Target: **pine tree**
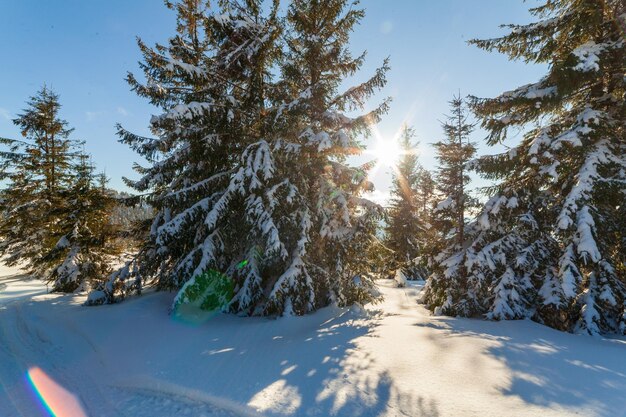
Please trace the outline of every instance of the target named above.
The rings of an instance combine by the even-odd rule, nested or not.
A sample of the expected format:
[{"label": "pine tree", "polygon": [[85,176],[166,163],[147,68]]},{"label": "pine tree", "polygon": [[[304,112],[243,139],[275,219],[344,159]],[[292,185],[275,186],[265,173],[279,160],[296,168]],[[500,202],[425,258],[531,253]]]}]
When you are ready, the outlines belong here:
[{"label": "pine tree", "polygon": [[436,199],[435,195],[436,187],[436,183],[430,171],[420,166],[417,176],[416,189],[415,195],[417,207],[421,217],[425,219],[430,219],[432,214],[433,204]]},{"label": "pine tree", "polygon": [[28,101],[28,108],[13,121],[16,126],[20,128],[23,139],[2,139],[2,144],[6,145],[8,149],[2,153],[2,179],[6,181],[6,186],[2,191],[2,216],[0,220],[0,235],[2,239],[0,250],[6,264],[10,266],[20,265],[33,275],[44,276],[49,272],[44,257],[48,250],[55,245],[54,236],[59,221],[63,218],[64,212],[63,195],[70,187],[72,176],[73,151],[76,143],[69,138],[72,131],[65,120],[60,119],[58,115],[61,106],[57,95],[44,86],[39,92]]},{"label": "pine tree", "polygon": [[437,204],[436,183],[430,171],[422,167],[418,171],[415,196],[418,212],[418,216],[422,226],[416,236],[417,242],[420,249],[417,256],[413,261],[413,268],[417,276],[425,281],[431,274],[434,252],[437,249],[435,244],[439,239],[438,231],[434,225],[435,217],[435,209]]},{"label": "pine tree", "polygon": [[90,281],[100,279],[104,276],[108,260],[99,255],[105,246],[106,220],[111,201],[100,191],[91,186],[94,179],[91,166],[86,165],[86,155],[78,150],[79,142],[69,139],[72,132],[66,121],[59,118],[60,103],[57,95],[44,86],[28,103],[29,107],[13,121],[22,130],[23,140],[1,139],[9,149],[2,153],[2,178],[8,182],[2,192],[2,209],[3,215],[0,219],[0,234],[2,238],[0,252],[8,265],[20,265],[33,275],[41,278],[52,284],[52,291],[72,292],[79,288],[85,288]]},{"label": "pine tree", "polygon": [[[473,143],[469,141],[469,137],[475,126],[468,121],[468,113],[463,99],[459,96],[450,101],[451,113],[442,124],[445,139],[434,144],[439,164],[436,179],[440,200],[433,211],[431,222],[434,229],[438,231],[436,242],[431,243],[432,253],[435,255],[431,262],[432,274],[425,291],[425,297],[429,305],[440,304],[444,312],[451,314],[468,314],[473,308],[471,299],[466,299],[463,294],[466,290],[465,275],[462,268],[456,277],[449,277],[446,271],[449,257],[452,253],[462,266],[465,260],[466,238],[465,240],[466,217],[470,208],[475,205],[474,200],[469,193],[467,187],[470,180],[467,168],[469,162],[475,155],[476,149]],[[453,291],[458,295],[451,298]],[[452,304],[452,299],[458,299]]]},{"label": "pine tree", "polygon": [[[155,139],[136,135],[118,126],[120,139],[151,163],[149,167],[134,166],[141,177],[138,181],[126,180],[128,185],[144,195],[143,200],[155,210],[149,233],[137,229],[136,237],[142,241],[140,252],[122,268],[114,272],[102,289],[107,303],[121,298],[129,291],[140,291],[144,280],[155,280],[158,289],[179,289],[186,282],[210,268],[221,269],[234,257],[232,244],[245,236],[246,226],[241,217],[246,201],[231,182],[243,162],[262,163],[249,158],[252,151],[247,148],[257,141],[264,127],[261,122],[267,100],[269,70],[274,58],[274,38],[280,30],[275,17],[263,18],[259,1],[223,1],[217,13],[211,10],[208,2],[197,0],[186,0],[176,3],[167,1],[166,6],[177,13],[177,34],[166,44],[150,48],[142,40],[137,41],[145,61],[141,65],[145,80],[141,81],[129,72],[127,80],[134,91],[162,110],[162,114],[151,119],[150,123]],[[236,215],[226,216],[229,211]]]},{"label": "pine tree", "polygon": [[79,290],[88,290],[103,281],[111,271],[112,260],[119,252],[116,242],[118,231],[111,221],[111,214],[117,203],[111,192],[106,187],[108,180],[104,174],[95,175],[93,166],[87,153],[81,152],[77,154],[74,172],[75,174],[71,188],[63,195],[63,210],[66,214],[60,220],[54,233],[57,244],[45,254],[44,260],[49,270],[49,280],[53,282],[52,290],[68,292]]},{"label": "pine tree", "polygon": [[540,21],[527,25],[508,25],[512,32],[500,38],[472,41],[479,47],[504,53],[512,59],[549,64],[548,73],[536,83],[523,86],[492,99],[473,99],[472,106],[489,133],[487,141],[491,145],[505,141],[510,127],[529,127],[528,131],[518,145],[501,154],[480,158],[476,165],[482,176],[499,182],[492,190],[493,194],[472,226],[471,247],[464,265],[469,280],[468,291],[474,294],[480,307],[474,312],[495,319],[513,319],[526,317],[559,329],[594,334],[604,332],[624,332],[626,326],[623,221],[624,183],[626,172],[626,112],[624,68],[626,48],[621,28],[626,24],[624,4],[622,0],[590,1],[561,1],[548,1],[531,11]]},{"label": "pine tree", "polygon": [[156,213],[150,233],[137,257],[115,274],[103,288],[108,302],[113,302],[131,287],[140,288],[142,280],[156,280],[157,288],[180,289],[175,306],[203,273],[210,271],[222,273],[234,280],[234,297],[228,305],[230,311],[242,314],[302,314],[333,302],[344,304],[369,301],[371,283],[363,273],[367,266],[364,261],[379,211],[373,204],[359,197],[359,192],[370,187],[364,171],[344,165],[345,157],[361,150],[356,138],[386,110],[386,104],[363,116],[350,118],[342,113],[346,108],[355,109],[384,83],[384,68],[371,80],[339,96],[336,91],[343,78],[357,70],[363,58],[352,59],[345,47],[349,32],[363,14],[359,9],[342,13],[346,2],[293,2],[285,19],[291,30],[283,32],[278,2],[273,2],[265,13],[261,1],[224,1],[216,12],[198,1],[184,1],[172,6],[178,13],[178,34],[167,45],[150,49],[140,43],[145,61],[142,65],[147,82],[140,85],[132,74],[129,79],[134,89],[164,110],[150,122],[156,139],[142,138],[120,129],[121,138],[153,164],[147,168],[138,168],[143,178],[128,183],[138,191],[145,192]]},{"label": "pine tree", "polygon": [[[390,205],[387,211],[387,224],[385,230],[385,245],[394,251],[393,262],[393,269],[403,268],[409,277],[415,277],[414,260],[424,248],[420,238],[425,228],[423,221],[420,217],[420,211],[426,211],[426,201],[418,201],[417,189],[420,184],[420,179],[424,179],[423,169],[419,164],[416,150],[418,144],[411,142],[415,134],[413,129],[405,126],[399,140],[403,152],[392,179],[391,198]],[[424,195],[422,199],[424,200],[429,197]]]},{"label": "pine tree", "polygon": [[364,55],[353,58],[346,47],[350,33],[363,15],[363,10],[356,8],[356,3],[340,0],[322,1],[293,1],[287,10],[284,52],[280,65],[282,76],[277,85],[280,95],[276,106],[271,109],[269,119],[273,124],[274,139],[271,148],[273,172],[266,185],[255,192],[257,201],[267,201],[267,216],[274,219],[279,237],[286,250],[279,258],[268,256],[265,274],[245,272],[242,289],[233,300],[237,311],[250,309],[250,296],[258,297],[259,291],[250,285],[263,280],[266,294],[270,288],[267,300],[259,299],[265,313],[305,313],[331,303],[342,305],[370,301],[373,297],[369,255],[382,209],[359,195],[364,191],[371,190],[373,185],[367,180],[366,167],[354,168],[344,163],[348,156],[360,153],[363,147],[358,141],[359,135],[368,134],[370,125],[378,121],[388,107],[387,100],[373,110],[360,116],[348,117],[345,112],[362,109],[366,100],[386,83],[387,62],[368,80],[343,92],[338,90],[342,80],[356,72],[363,63]]}]

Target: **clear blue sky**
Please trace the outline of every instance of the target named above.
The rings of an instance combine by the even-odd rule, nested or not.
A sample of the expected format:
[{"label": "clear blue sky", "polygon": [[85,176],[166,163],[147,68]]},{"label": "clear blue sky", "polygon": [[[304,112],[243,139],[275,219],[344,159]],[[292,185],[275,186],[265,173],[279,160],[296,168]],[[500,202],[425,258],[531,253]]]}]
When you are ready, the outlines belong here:
[{"label": "clear blue sky", "polygon": [[[99,169],[106,169],[114,188],[124,189],[121,179],[123,175],[135,177],[130,166],[140,158],[125,146],[117,143],[114,126],[118,122],[137,133],[146,134],[149,117],[156,110],[131,92],[124,80],[127,71],[137,72],[140,55],[134,39],[139,36],[149,43],[164,42],[173,32],[175,17],[159,0],[92,0],[2,0],[0,13],[0,136],[16,137],[19,133],[10,121],[24,106],[25,100],[45,83],[61,95],[62,115],[75,129],[75,138],[84,140]],[[367,62],[356,82],[371,74],[387,55],[392,58],[388,86],[378,97],[393,96],[392,110],[378,127],[384,137],[392,137],[404,121],[414,126],[421,142],[421,162],[428,168],[434,168],[433,152],[427,144],[441,139],[440,121],[448,108],[447,102],[456,92],[488,97],[537,80],[543,72],[543,68],[510,61],[498,54],[485,52],[466,44],[467,39],[492,37],[502,33],[498,26],[504,23],[526,23],[532,20],[526,9],[537,4],[537,0],[365,0],[360,3],[366,10],[366,17],[356,29],[351,43],[354,54],[368,50]],[[389,184],[389,173],[381,172],[374,179],[377,188],[384,192]],[[479,130],[473,139],[482,143],[483,135]],[[493,151],[481,144],[480,153]]]}]

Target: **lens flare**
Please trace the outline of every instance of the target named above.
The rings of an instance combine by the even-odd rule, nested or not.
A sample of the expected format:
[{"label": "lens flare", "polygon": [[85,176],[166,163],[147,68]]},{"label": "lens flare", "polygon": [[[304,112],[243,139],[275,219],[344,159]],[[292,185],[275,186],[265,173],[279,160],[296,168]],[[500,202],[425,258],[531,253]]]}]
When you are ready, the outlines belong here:
[{"label": "lens flare", "polygon": [[[402,177],[397,165],[405,155],[417,155],[417,148],[412,149],[407,151],[400,146],[398,141],[404,130],[405,125],[403,124],[393,137],[388,139],[383,138],[383,137],[375,125],[372,130],[375,141],[374,147],[365,150],[363,154],[370,155],[375,158],[372,168],[367,172],[370,179],[374,178],[383,167],[390,167],[398,177]],[[403,179],[399,178],[402,186],[402,183]]]},{"label": "lens flare", "polygon": [[377,139],[377,142],[375,146],[371,151],[371,152],[382,166],[391,167],[395,167],[404,151],[400,147],[397,140],[387,140]]},{"label": "lens flare", "polygon": [[47,375],[44,371],[37,367],[33,367],[28,370],[28,377],[29,381],[40,400],[42,404],[52,417],[87,417],[77,397],[63,387]]}]

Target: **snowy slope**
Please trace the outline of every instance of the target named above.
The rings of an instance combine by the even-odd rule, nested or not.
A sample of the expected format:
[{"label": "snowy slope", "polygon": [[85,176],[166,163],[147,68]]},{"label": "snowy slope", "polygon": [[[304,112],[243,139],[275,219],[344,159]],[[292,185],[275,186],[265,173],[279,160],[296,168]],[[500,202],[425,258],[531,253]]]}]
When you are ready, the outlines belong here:
[{"label": "snowy slope", "polygon": [[528,321],[499,322],[433,317],[415,302],[421,287],[410,282],[407,288],[396,288],[392,281],[380,283],[386,301],[364,311],[328,308],[306,317],[276,319],[244,318],[222,315],[197,324],[172,319],[166,312],[174,294],[152,293],[114,306],[81,307],[82,297],[45,294],[45,287],[35,281],[16,280],[16,271],[3,269],[0,280],[0,416],[44,416],[40,403],[25,376],[29,368],[38,367],[61,386],[75,394],[89,416],[346,416],[567,416],[626,416],[626,340],[594,338],[561,333]]}]

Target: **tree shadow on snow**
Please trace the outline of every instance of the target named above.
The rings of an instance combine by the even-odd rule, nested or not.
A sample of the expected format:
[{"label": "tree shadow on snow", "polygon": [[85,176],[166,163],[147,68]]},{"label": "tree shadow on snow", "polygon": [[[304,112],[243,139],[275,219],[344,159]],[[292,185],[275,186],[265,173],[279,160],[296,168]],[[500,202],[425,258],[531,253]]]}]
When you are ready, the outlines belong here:
[{"label": "tree shadow on snow", "polygon": [[[381,315],[365,315],[360,311],[332,308],[327,308],[307,317],[275,319],[241,318],[226,316],[204,326],[204,330],[213,333],[214,337],[207,338],[202,350],[197,351],[193,366],[206,368],[206,381],[217,381],[204,386],[212,394],[246,404],[264,415],[291,416],[418,416],[439,417],[436,403],[403,392],[386,373],[377,371],[371,355],[357,348],[356,339],[364,337],[372,337],[371,331],[378,325]],[[190,366],[181,361],[180,366]]]},{"label": "tree shadow on snow", "polygon": [[38,294],[42,294],[43,288],[38,288],[38,286],[29,286],[30,283],[35,282],[38,284],[37,280],[31,276],[26,274],[7,274],[9,275],[0,276],[0,304],[27,299]]},{"label": "tree shadow on snow", "polygon": [[[69,389],[77,392],[88,409],[115,413],[116,402],[115,391],[105,387],[119,387],[139,401],[142,390],[152,392],[156,397],[200,401],[218,409],[229,410],[234,415],[257,415],[256,410],[266,416],[390,416],[439,417],[436,402],[403,391],[367,352],[358,349],[358,339],[370,337],[382,318],[382,313],[365,313],[357,309],[325,308],[309,316],[272,319],[254,317],[250,319],[221,314],[200,326],[177,322],[166,314],[172,295],[159,293],[145,295],[114,306],[84,307],[79,305],[80,299],[72,296],[48,296],[44,299],[25,302],[13,313],[25,322],[32,345],[47,357],[46,362],[64,368],[60,380]],[[156,408],[153,415],[162,415]],[[57,376],[52,368],[51,375]]]},{"label": "tree shadow on snow", "polygon": [[[471,319],[440,317],[432,317],[431,321],[415,325],[441,330],[446,337],[472,337],[490,341],[490,346],[486,348],[486,354],[504,363],[511,373],[511,382],[500,391],[506,395],[517,396],[525,402],[541,406],[557,405],[572,409],[586,408],[599,415],[614,416],[623,415],[626,405],[626,339],[609,339],[564,333],[533,322],[529,320],[493,322]],[[445,350],[444,338],[432,337],[433,341],[439,342]]]}]

